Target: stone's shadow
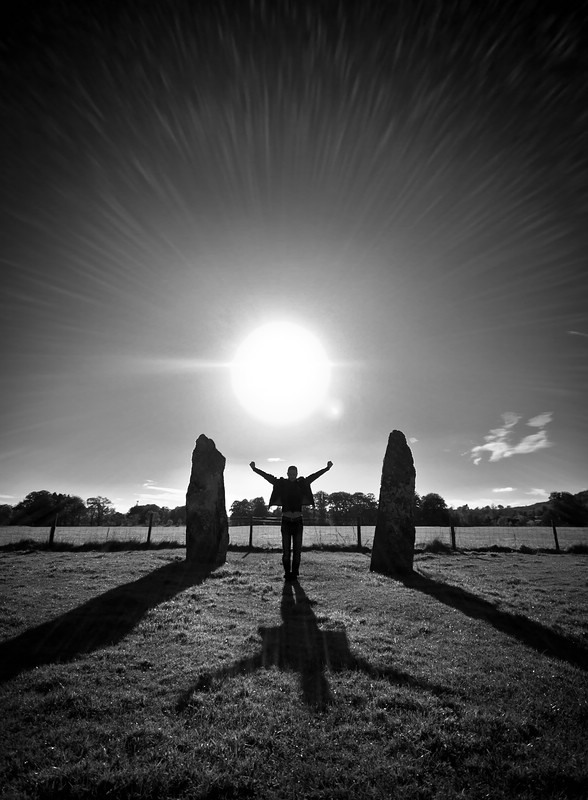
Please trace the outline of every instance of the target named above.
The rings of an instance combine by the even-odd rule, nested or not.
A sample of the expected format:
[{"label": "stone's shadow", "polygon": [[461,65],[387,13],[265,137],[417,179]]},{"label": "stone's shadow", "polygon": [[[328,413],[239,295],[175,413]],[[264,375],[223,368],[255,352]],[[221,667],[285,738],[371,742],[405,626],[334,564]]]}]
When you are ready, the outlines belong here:
[{"label": "stone's shadow", "polygon": [[82,654],[116,644],[132,631],[150,609],[171,598],[188,587],[202,583],[213,570],[206,567],[197,567],[185,561],[177,561],[163,566],[137,580],[114,588],[51,621],[29,629],[15,638],[0,643],[0,683],[8,680],[25,670],[45,664],[68,661]]},{"label": "stone's shadow", "polygon": [[299,672],[303,700],[306,704],[317,709],[325,709],[333,700],[325,671],[338,672],[349,670],[360,671],[375,679],[382,678],[398,684],[411,686],[438,694],[449,693],[448,689],[413,677],[407,673],[391,668],[376,668],[365,660],[354,655],[351,651],[345,630],[321,630],[309,599],[299,583],[284,585],[281,603],[282,625],[273,627],[259,626],[258,631],[262,640],[260,651],[214,672],[204,672],[193,685],[182,693],[177,702],[176,709],[182,712],[188,705],[194,692],[207,690],[213,682],[241,674],[248,674],[263,668],[268,669],[274,666],[281,670]]},{"label": "stone's shadow", "polygon": [[398,579],[407,587],[424,593],[472,618],[484,620],[495,628],[515,638],[543,654],[558,658],[584,670],[588,669],[588,650],[574,640],[522,615],[501,611],[490,602],[468,591],[425,576],[414,571],[411,575]]}]

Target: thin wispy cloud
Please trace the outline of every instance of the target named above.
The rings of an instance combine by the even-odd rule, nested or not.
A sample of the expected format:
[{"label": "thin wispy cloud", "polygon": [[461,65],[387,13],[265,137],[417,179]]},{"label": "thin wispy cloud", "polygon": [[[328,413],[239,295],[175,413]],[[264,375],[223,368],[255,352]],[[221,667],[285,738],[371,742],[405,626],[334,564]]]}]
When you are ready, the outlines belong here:
[{"label": "thin wispy cloud", "polygon": [[144,491],[135,495],[136,502],[140,505],[152,504],[159,505],[163,504],[171,506],[180,505],[185,497],[185,490],[175,489],[177,488],[158,486],[154,480],[149,479],[143,482]]},{"label": "thin wispy cloud", "polygon": [[588,333],[573,330],[569,330],[568,329],[567,334],[575,336],[583,337],[584,338],[588,338]]},{"label": "thin wispy cloud", "polygon": [[180,498],[175,495],[168,494],[170,495],[160,493],[156,494],[143,493],[135,496],[135,500],[138,505],[154,505],[171,508],[184,505],[184,501],[180,501]]},{"label": "thin wispy cloud", "polygon": [[526,494],[532,496],[540,497],[544,498],[544,497],[548,496],[548,492],[544,489],[538,488],[532,488],[531,490],[525,493]]},{"label": "thin wispy cloud", "polygon": [[514,487],[505,487],[501,488],[496,488],[491,490],[495,493],[507,493],[512,492],[516,490]]},{"label": "thin wispy cloud", "polygon": [[489,461],[494,462],[516,455],[530,454],[542,449],[552,446],[544,428],[553,418],[552,412],[544,412],[529,419],[525,425],[535,428],[540,428],[537,432],[523,437],[516,441],[514,429],[523,417],[514,412],[506,412],[501,415],[503,422],[502,426],[491,430],[484,438],[485,444],[475,446],[469,451],[475,465],[481,462],[485,454],[489,454]]},{"label": "thin wispy cloud", "polygon": [[270,457],[272,458],[267,458],[267,461],[270,462],[283,462],[284,460],[283,458],[275,457]]},{"label": "thin wispy cloud", "polygon": [[151,481],[147,481],[142,485],[150,490],[164,492],[170,494],[177,494],[179,495],[184,493],[183,491],[178,489],[167,487],[163,487],[157,486]]}]

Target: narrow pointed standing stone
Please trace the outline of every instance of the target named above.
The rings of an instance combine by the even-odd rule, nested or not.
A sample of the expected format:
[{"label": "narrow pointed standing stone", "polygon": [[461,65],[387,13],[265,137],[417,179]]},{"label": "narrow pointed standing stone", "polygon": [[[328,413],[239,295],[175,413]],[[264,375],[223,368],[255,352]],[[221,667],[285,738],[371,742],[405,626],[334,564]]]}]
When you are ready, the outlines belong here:
[{"label": "narrow pointed standing stone", "polygon": [[192,469],[186,497],[186,560],[195,564],[213,568],[225,562],[229,540],[224,485],[224,470],[226,459],[217,449],[213,440],[203,434],[198,437],[192,456]]},{"label": "narrow pointed standing stone", "polygon": [[414,548],[415,538],[414,513],[415,482],[416,474],[412,453],[402,432],[395,430],[390,433],[383,464],[377,521],[373,543],[370,570],[393,576],[406,576],[413,571]]}]

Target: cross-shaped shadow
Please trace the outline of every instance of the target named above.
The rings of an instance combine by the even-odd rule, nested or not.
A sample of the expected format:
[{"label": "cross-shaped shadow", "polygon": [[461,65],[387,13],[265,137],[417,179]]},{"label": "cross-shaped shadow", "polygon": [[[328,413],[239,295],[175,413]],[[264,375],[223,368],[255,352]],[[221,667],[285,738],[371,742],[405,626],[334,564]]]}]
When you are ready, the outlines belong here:
[{"label": "cross-shaped shadow", "polygon": [[308,598],[300,584],[296,582],[284,584],[280,608],[283,621],[281,625],[272,627],[259,626],[258,631],[261,637],[261,648],[257,653],[239,660],[216,671],[202,673],[193,685],[180,695],[176,707],[178,711],[184,711],[194,693],[207,690],[214,681],[222,680],[240,674],[248,674],[260,669],[275,666],[284,671],[299,672],[302,697],[306,704],[318,709],[325,709],[333,700],[326,673],[353,670],[360,671],[373,678],[383,678],[397,684],[406,685],[444,695],[450,691],[444,687],[421,680],[394,668],[376,668],[364,659],[352,653],[345,630],[322,630],[312,609],[313,602]]},{"label": "cross-shaped shadow", "polygon": [[80,606],[50,621],[29,629],[15,638],[0,643],[0,682],[5,681],[28,669],[45,664],[68,661],[82,654],[115,644],[124,638],[140,621],[150,609],[171,598],[184,589],[203,582],[213,570],[205,566],[199,568],[184,561],[174,561],[155,570],[135,581],[119,586],[93,598]]}]

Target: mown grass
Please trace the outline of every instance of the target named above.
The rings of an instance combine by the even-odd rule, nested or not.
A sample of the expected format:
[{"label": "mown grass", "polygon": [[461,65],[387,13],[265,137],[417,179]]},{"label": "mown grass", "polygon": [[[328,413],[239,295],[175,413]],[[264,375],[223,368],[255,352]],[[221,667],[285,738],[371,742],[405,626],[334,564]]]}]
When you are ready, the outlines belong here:
[{"label": "mown grass", "polygon": [[[51,543],[47,541],[23,538],[0,546],[0,552],[16,552],[36,550],[50,552],[94,552],[149,551],[171,549],[185,549],[185,542],[171,539],[152,542],[134,539],[124,539],[88,540],[82,543],[58,541]],[[470,548],[454,548],[437,537],[430,541],[419,545],[415,549],[416,554],[429,553],[441,553],[446,554],[455,553],[488,552],[537,554],[538,553],[556,553],[555,548],[540,548],[521,545],[517,548],[501,545],[493,545]],[[359,547],[355,544],[336,544],[314,543],[303,547],[303,551],[333,552],[337,553],[352,552],[371,553],[371,548],[366,546]],[[253,553],[277,552],[278,546],[263,546],[231,543],[227,549],[232,552]],[[563,549],[561,552],[577,554],[588,554],[588,545],[576,544]]]},{"label": "mown grass", "polygon": [[[185,549],[185,542],[173,540],[161,540],[154,542],[149,542],[132,539],[109,539],[101,541],[91,540],[81,543],[59,541],[51,543],[47,541],[31,539],[20,539],[0,546],[0,552],[42,551],[47,552],[88,552],[97,551],[101,552],[142,551],[173,549]],[[367,553],[371,552],[370,548],[353,545],[316,543],[308,546],[303,546],[304,551],[314,550],[324,552],[358,552]],[[232,552],[252,553],[275,552],[280,548],[276,546],[261,546],[255,545],[250,547],[246,544],[230,544],[228,550]],[[446,550],[450,549],[445,544],[441,546]]]},{"label": "mown grass", "polygon": [[417,555],[415,577],[402,582],[369,572],[369,557],[360,553],[304,552],[300,584],[283,584],[279,554],[231,552],[225,565],[209,575],[190,571],[178,552],[58,552],[0,553],[5,589],[0,618],[0,710],[4,728],[0,770],[0,793],[6,798],[456,798],[587,798],[586,758],[588,645],[586,559],[580,555],[498,553]]},{"label": "mown grass", "polygon": [[149,542],[131,539],[108,539],[103,541],[89,540],[81,544],[60,541],[52,543],[31,539],[22,539],[15,542],[11,542],[0,546],[0,552],[40,551],[51,552],[90,552],[94,551],[107,552],[118,552],[130,550],[135,551],[146,551],[185,548],[185,543],[173,540],[162,540],[155,542]]}]

